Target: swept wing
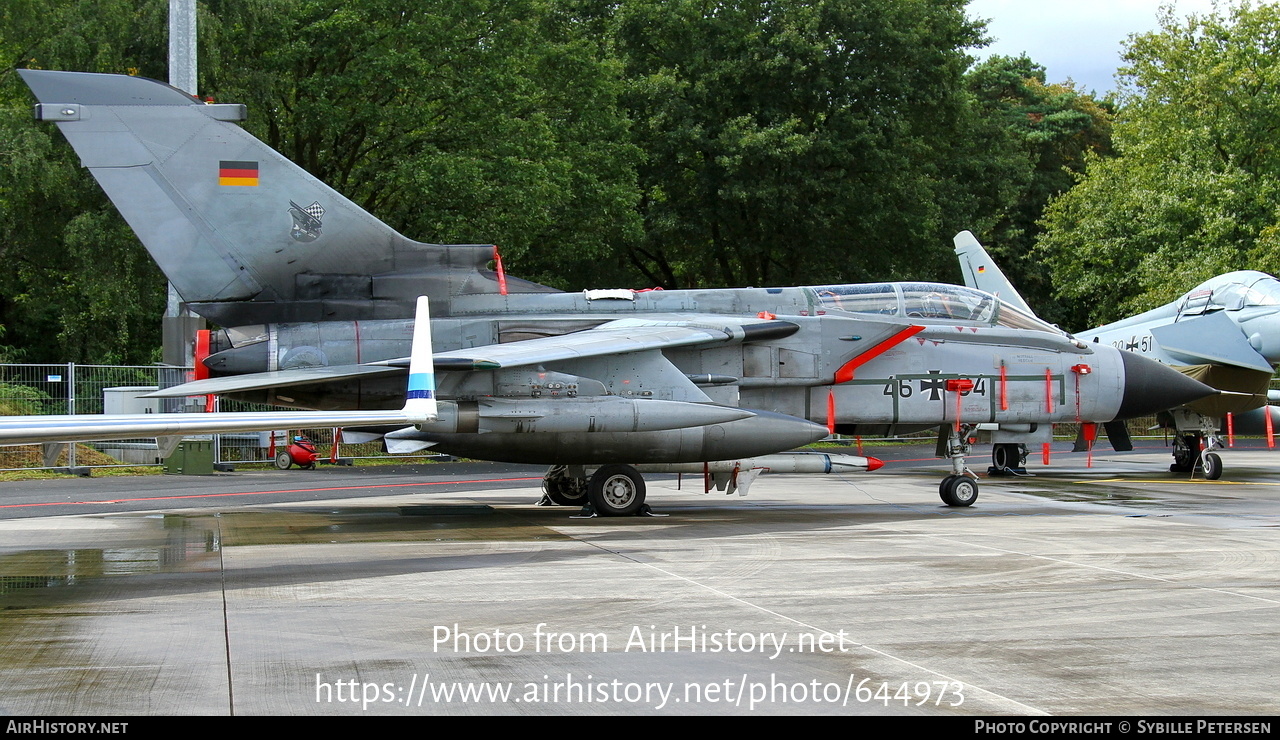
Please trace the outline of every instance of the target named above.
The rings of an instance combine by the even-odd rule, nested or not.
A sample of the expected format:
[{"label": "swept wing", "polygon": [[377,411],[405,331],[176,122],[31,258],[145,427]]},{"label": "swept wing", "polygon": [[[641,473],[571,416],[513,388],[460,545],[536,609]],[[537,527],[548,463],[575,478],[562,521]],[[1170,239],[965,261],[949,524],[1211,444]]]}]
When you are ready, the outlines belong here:
[{"label": "swept wing", "polygon": [[434,376],[430,363],[430,322],[427,298],[418,300],[416,327],[426,327],[414,333],[405,406],[398,411],[260,412],[96,415],[44,415],[0,417],[0,444],[17,444],[85,440],[126,439],[151,436],[164,437],[191,434],[260,431],[306,427],[395,425],[402,426],[428,423],[438,416],[434,395]]}]

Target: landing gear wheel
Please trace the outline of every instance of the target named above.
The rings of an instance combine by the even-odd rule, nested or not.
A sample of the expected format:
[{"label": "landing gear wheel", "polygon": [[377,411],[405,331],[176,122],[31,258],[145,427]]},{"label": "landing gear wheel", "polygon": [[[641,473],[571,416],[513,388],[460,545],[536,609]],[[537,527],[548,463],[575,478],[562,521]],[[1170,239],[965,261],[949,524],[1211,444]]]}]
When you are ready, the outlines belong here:
[{"label": "landing gear wheel", "polygon": [[637,514],[644,504],[646,488],[642,476],[630,465],[609,464],[601,467],[591,476],[587,491],[588,501],[598,516],[627,516]]},{"label": "landing gear wheel", "polygon": [[553,503],[560,506],[575,506],[580,507],[588,503],[587,489],[585,485],[579,487],[559,486],[544,486],[544,492],[549,500]]},{"label": "landing gear wheel", "polygon": [[943,479],[940,485],[940,494],[942,501],[949,506],[958,507],[969,507],[978,499],[978,483],[968,476],[958,475],[952,475]]},{"label": "landing gear wheel", "polygon": [[544,476],[542,487],[546,498],[556,505],[580,507],[588,503],[588,481],[583,478],[572,477],[566,474],[564,466],[555,466]]},{"label": "landing gear wheel", "polygon": [[1026,446],[1015,443],[1000,443],[992,446],[992,465],[989,469],[989,474],[998,476],[1007,475],[1025,475]]},{"label": "landing gear wheel", "polygon": [[1181,473],[1190,473],[1194,471],[1196,465],[1198,452],[1201,448],[1201,439],[1199,435],[1189,434],[1176,438],[1173,452],[1174,462],[1170,467],[1170,472]]},{"label": "landing gear wheel", "polygon": [[1215,453],[1204,453],[1202,464],[1204,475],[1207,480],[1218,480],[1221,476],[1223,472],[1223,465],[1219,455]]},{"label": "landing gear wheel", "polygon": [[290,468],[292,464],[292,458],[287,450],[283,450],[278,452],[275,458],[274,465],[277,469],[286,470]]},{"label": "landing gear wheel", "polygon": [[998,467],[1014,469],[1022,467],[1026,458],[1025,448],[1021,444],[1003,443],[993,446],[992,456],[994,465]]}]

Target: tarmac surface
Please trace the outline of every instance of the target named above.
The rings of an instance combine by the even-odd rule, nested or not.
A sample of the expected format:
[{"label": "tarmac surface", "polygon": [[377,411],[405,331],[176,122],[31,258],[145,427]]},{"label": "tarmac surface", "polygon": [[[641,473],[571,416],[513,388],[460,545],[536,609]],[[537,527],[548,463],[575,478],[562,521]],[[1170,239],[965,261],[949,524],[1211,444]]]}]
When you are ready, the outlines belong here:
[{"label": "tarmac surface", "polygon": [[[0,483],[0,715],[357,715],[476,714],[1273,715],[1280,712],[1276,665],[1280,664],[1280,454],[1256,447],[1223,452],[1226,474],[1217,483],[1167,471],[1171,457],[1160,447],[1122,454],[1056,455],[1050,468],[1031,460],[1028,479],[985,478],[974,508],[948,509],[937,497],[943,466],[923,447],[867,449],[890,463],[869,475],[761,476],[745,498],[702,492],[701,479],[648,476],[650,502],[663,518],[578,519],[572,509],[536,506],[541,468],[486,464],[446,464]],[[970,464],[982,473],[989,448],[977,448]]]}]

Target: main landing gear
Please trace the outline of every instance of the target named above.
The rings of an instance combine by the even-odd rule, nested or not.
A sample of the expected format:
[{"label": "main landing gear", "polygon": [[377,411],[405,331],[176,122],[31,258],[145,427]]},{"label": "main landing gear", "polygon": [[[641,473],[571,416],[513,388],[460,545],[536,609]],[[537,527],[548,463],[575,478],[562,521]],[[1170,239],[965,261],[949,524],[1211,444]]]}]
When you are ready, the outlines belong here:
[{"label": "main landing gear", "polygon": [[959,431],[953,426],[944,427],[945,441],[940,434],[939,446],[952,463],[952,474],[940,481],[939,490],[942,501],[949,506],[958,507],[968,507],[977,501],[979,489],[977,477],[966,465],[964,457],[971,452],[970,435],[976,428],[972,425],[961,425]]},{"label": "main landing gear", "polygon": [[582,506],[587,503],[587,493],[588,483],[580,466],[577,466],[576,475],[571,474],[569,466],[560,465],[551,467],[544,476],[542,484],[544,496],[538,505]]},{"label": "main landing gear", "polygon": [[992,454],[992,464],[988,469],[988,476],[1003,476],[1008,475],[1023,476],[1027,475],[1025,464],[1028,453],[1026,446],[1018,443],[998,443],[993,445]]},{"label": "main landing gear", "polygon": [[1189,434],[1180,434],[1174,438],[1173,462],[1170,466],[1170,471],[1178,473],[1193,473],[1198,465],[1202,470],[1206,480],[1218,480],[1223,472],[1223,464],[1219,455],[1211,450],[1220,448],[1221,444],[1216,436],[1198,432]]},{"label": "main landing gear", "polygon": [[582,466],[553,466],[543,477],[544,500],[539,503],[566,506],[582,506],[580,516],[618,516],[651,515],[651,510],[645,502],[646,486],[642,476],[633,466],[621,464],[610,464],[599,467],[588,479]]}]

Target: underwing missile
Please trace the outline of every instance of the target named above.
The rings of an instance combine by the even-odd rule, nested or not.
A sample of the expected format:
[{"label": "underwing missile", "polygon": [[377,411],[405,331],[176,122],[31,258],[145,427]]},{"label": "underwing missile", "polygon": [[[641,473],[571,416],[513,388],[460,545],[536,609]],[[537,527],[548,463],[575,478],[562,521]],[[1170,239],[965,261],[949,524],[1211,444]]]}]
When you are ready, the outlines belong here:
[{"label": "underwing missile", "polygon": [[884,465],[878,458],[849,455],[820,453],[781,453],[750,458],[710,461],[705,463],[649,464],[637,466],[640,472],[693,474],[712,473],[729,473],[746,470],[759,470],[777,473],[806,474],[825,474],[868,471],[875,471]]}]

